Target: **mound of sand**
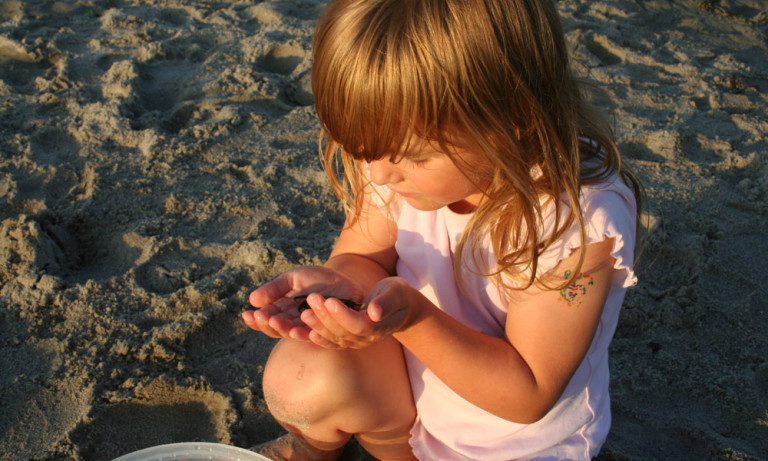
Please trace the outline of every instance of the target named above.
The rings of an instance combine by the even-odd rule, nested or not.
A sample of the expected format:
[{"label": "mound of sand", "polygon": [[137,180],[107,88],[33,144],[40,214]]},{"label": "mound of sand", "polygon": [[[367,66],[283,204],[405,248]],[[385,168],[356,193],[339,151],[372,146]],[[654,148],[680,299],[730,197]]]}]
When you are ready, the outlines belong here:
[{"label": "mound of sand", "polygon": [[[152,445],[195,440],[250,446],[282,432],[264,408],[259,375],[274,340],[247,330],[238,319],[251,289],[290,267],[323,262],[344,219],[319,167],[316,150],[317,129],[309,86],[311,34],[323,0],[244,1],[140,0],[2,1],[0,11],[0,459],[107,459]],[[578,70],[605,91],[597,102],[613,115],[621,148],[645,182],[648,194],[648,239],[639,272],[641,284],[630,292],[612,350],[614,427],[602,455],[603,459],[763,459],[768,450],[768,289],[761,279],[768,261],[768,35],[768,11],[762,1],[682,1],[578,0],[558,2]],[[358,451],[345,458],[364,459]]]}]

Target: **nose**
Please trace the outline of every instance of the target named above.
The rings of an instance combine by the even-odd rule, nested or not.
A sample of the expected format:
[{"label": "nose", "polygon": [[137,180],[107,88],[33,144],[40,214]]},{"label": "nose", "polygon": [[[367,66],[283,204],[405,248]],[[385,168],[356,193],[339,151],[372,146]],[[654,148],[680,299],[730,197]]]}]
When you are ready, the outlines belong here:
[{"label": "nose", "polygon": [[397,165],[391,162],[388,158],[383,158],[385,159],[374,160],[370,162],[370,173],[372,182],[378,185],[382,185],[393,184],[402,181],[403,177],[398,170]]}]

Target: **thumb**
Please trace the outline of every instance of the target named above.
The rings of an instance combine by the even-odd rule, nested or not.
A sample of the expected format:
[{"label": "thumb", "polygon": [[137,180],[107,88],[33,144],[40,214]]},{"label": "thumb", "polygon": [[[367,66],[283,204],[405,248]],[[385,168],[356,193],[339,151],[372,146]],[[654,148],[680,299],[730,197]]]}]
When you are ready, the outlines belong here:
[{"label": "thumb", "polygon": [[249,294],[249,303],[254,307],[260,308],[268,306],[283,297],[292,290],[290,275],[285,273],[280,275],[275,279],[263,285]]},{"label": "thumb", "polygon": [[409,286],[405,280],[398,277],[392,277],[381,280],[374,288],[369,296],[371,298],[367,305],[367,313],[371,321],[375,322],[379,322],[396,313],[408,308],[406,300],[405,291]]}]

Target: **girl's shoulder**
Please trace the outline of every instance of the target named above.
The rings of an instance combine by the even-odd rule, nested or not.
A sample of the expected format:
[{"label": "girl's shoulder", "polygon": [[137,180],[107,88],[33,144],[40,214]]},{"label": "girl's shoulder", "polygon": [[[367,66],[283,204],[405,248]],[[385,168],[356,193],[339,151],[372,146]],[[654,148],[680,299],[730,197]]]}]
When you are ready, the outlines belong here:
[{"label": "girl's shoulder", "polygon": [[[637,281],[633,268],[634,256],[637,234],[637,207],[633,191],[617,176],[610,176],[603,181],[583,186],[581,190],[580,202],[583,219],[586,245],[613,239],[613,246],[611,254],[615,260],[614,267],[618,270],[614,283],[626,287],[634,285]],[[545,273],[567,257],[574,251],[583,245],[578,225],[575,220],[558,240],[541,254],[538,261],[541,273]]]},{"label": "girl's shoulder", "polygon": [[[626,184],[622,180],[618,175],[612,175],[604,180],[596,183],[583,185],[581,188],[581,196],[580,200],[582,208],[587,209],[593,209],[596,207],[603,207],[618,212],[623,210],[630,211],[634,222],[637,207],[636,200],[633,190]],[[589,217],[588,213],[584,210],[585,218]]]}]

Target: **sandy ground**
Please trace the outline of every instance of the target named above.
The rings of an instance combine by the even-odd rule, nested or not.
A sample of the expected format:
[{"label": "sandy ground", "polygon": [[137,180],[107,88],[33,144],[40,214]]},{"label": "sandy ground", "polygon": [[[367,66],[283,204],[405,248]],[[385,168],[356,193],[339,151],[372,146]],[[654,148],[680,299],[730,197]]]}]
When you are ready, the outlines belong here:
[{"label": "sandy ground", "polygon": [[[151,445],[183,441],[213,441],[247,447],[281,433],[264,407],[259,376],[273,341],[244,328],[239,319],[251,289],[287,268],[324,261],[343,218],[320,169],[316,151],[317,128],[308,83],[312,27],[324,2],[315,0],[251,1],[231,0],[0,1],[0,411],[0,460],[106,460]],[[597,102],[612,114],[622,150],[646,183],[649,201],[649,234],[639,272],[641,283],[629,293],[612,350],[614,427],[600,457],[611,460],[766,459],[768,450],[768,288],[763,280],[768,268],[768,5],[761,1],[558,1],[578,71],[605,91]],[[360,452],[350,452],[345,459],[364,459]]]}]

